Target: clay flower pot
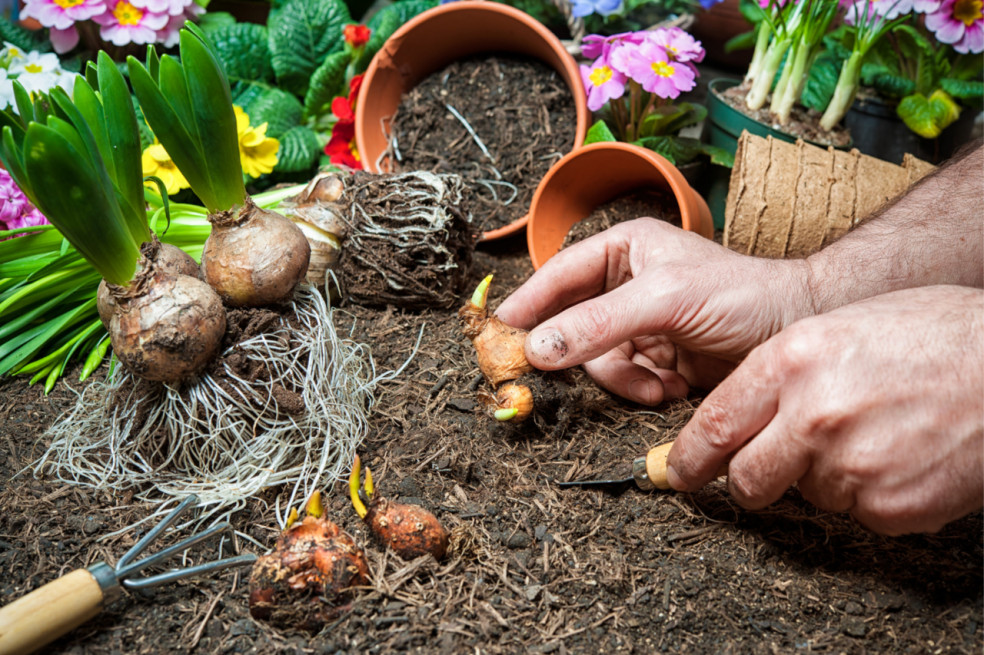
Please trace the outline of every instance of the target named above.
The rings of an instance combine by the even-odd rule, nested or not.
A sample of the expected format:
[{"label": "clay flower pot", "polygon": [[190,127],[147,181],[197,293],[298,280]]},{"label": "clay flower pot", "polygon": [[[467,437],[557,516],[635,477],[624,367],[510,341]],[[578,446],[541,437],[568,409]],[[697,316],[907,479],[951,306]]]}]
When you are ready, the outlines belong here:
[{"label": "clay flower pot", "polygon": [[[575,140],[570,147],[575,149],[583,143],[590,118],[579,70],[574,58],[567,53],[559,39],[531,16],[507,5],[479,0],[464,0],[439,6],[420,14],[406,23],[391,36],[370,63],[363,80],[356,109],[355,138],[360,157],[367,170],[378,173],[390,170],[388,160],[379,161],[388,146],[389,123],[404,94],[426,77],[459,59],[484,52],[523,55],[538,59],[555,69],[569,87],[576,110]],[[510,224],[483,234],[483,240],[503,237],[521,230],[526,224],[526,216]]]},{"label": "clay flower pot", "polygon": [[567,234],[575,223],[589,216],[595,208],[621,195],[639,189],[652,188],[671,191],[679,206],[682,228],[713,239],[714,229],[710,212],[705,200],[691,188],[678,169],[663,157],[650,150],[622,142],[598,142],[580,148],[566,155],[545,175],[533,196],[527,229],[527,239],[530,256],[535,270],[559,251]]}]

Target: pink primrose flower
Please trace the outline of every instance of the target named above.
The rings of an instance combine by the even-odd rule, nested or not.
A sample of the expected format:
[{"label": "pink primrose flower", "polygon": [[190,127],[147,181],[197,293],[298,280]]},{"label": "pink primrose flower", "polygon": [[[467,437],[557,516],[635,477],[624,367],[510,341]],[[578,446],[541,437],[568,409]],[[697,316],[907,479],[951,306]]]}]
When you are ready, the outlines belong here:
[{"label": "pink primrose flower", "polygon": [[624,93],[626,78],[624,74],[612,68],[604,57],[600,57],[589,66],[581,64],[580,69],[583,83],[587,93],[587,105],[590,111],[598,111],[610,100],[620,98]]},{"label": "pink primrose flower", "polygon": [[[773,4],[774,0],[759,0],[759,6],[764,9],[768,9],[772,3]],[[786,4],[787,4],[789,0],[778,0],[777,4],[780,8],[784,8]]]},{"label": "pink primrose flower", "polygon": [[692,35],[678,27],[656,29],[647,33],[646,40],[661,46],[667,50],[672,59],[679,61],[686,61],[701,62],[704,58],[705,52],[700,41],[696,40]]},{"label": "pink primrose flower", "polygon": [[630,77],[642,86],[644,90],[663,98],[675,99],[683,92],[692,90],[696,84],[696,73],[694,67],[688,62],[679,62],[672,59],[665,48],[655,43],[646,42],[627,52],[626,63]]},{"label": "pink primrose flower", "polygon": [[614,46],[624,43],[639,44],[645,39],[644,32],[627,32],[606,36],[594,34],[585,36],[582,40],[582,56],[588,59],[595,59],[599,57],[605,57]]},{"label": "pink primrose flower", "polygon": [[94,17],[93,20],[101,25],[100,38],[121,47],[129,43],[142,44],[154,43],[157,38],[157,32],[167,26],[170,17],[165,13],[153,13],[136,7],[127,0],[108,0],[108,10],[103,14]]},{"label": "pink primrose flower", "polygon": [[204,8],[193,1],[181,14],[169,16],[167,24],[161,29],[157,31],[157,35],[156,42],[162,44],[166,48],[174,47],[178,45],[180,36],[180,30],[184,25],[187,20],[192,20],[198,15],[205,12]]},{"label": "pink primrose flower", "polygon": [[925,13],[929,13],[938,10],[943,0],[913,0],[913,7],[916,12]]},{"label": "pink primrose flower", "polygon": [[73,25],[65,29],[59,29],[53,27],[49,29],[49,38],[56,53],[63,54],[70,51],[78,45],[80,38],[77,28]]},{"label": "pink primrose flower", "polygon": [[27,0],[20,14],[21,18],[33,18],[37,20],[45,27],[65,30],[73,26],[75,22],[84,21],[107,12],[107,0]]},{"label": "pink primrose flower", "polygon": [[925,24],[928,29],[933,32],[938,40],[944,43],[951,44],[956,51],[964,54],[971,53],[977,54],[984,51],[984,17],[981,0],[943,0],[938,8],[931,13],[926,13]]},{"label": "pink primrose flower", "polygon": [[153,13],[165,13],[171,16],[181,16],[189,6],[194,3],[194,0],[129,0],[134,7]]}]

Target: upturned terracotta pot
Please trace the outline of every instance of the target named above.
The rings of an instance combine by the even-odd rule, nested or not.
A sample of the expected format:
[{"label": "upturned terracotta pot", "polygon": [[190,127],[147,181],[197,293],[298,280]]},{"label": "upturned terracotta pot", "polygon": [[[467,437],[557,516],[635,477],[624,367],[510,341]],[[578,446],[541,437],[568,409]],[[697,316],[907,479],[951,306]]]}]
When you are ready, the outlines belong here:
[{"label": "upturned terracotta pot", "polygon": [[[369,172],[385,172],[389,170],[389,160],[381,158],[388,145],[389,124],[404,94],[426,77],[459,59],[482,53],[506,53],[536,58],[555,69],[570,89],[576,112],[575,139],[570,148],[575,149],[583,143],[590,118],[579,70],[574,58],[567,53],[559,39],[531,16],[510,6],[481,0],[464,0],[443,5],[422,13],[399,28],[386,42],[370,63],[362,83],[356,109],[355,138],[361,160]],[[510,224],[483,234],[483,240],[501,238],[521,230],[526,224],[526,216]]]},{"label": "upturned terracotta pot", "polygon": [[533,196],[527,228],[528,249],[534,268],[538,269],[552,256],[559,251],[567,234],[575,223],[589,216],[595,208],[623,194],[640,189],[657,189],[672,192],[680,211],[682,227],[709,239],[713,238],[714,228],[709,208],[703,198],[691,188],[679,170],[665,158],[648,149],[622,142],[598,142],[580,148],[566,155],[544,176]]}]

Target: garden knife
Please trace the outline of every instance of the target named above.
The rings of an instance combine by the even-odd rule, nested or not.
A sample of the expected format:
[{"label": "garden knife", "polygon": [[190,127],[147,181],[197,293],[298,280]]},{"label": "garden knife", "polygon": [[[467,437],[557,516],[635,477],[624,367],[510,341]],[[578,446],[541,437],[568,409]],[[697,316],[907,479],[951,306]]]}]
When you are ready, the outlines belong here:
[{"label": "garden knife", "polygon": [[[633,485],[642,490],[649,491],[654,489],[667,490],[671,489],[666,476],[666,463],[668,455],[673,445],[673,441],[651,448],[646,455],[635,458],[632,464],[632,475],[623,479],[591,480],[564,482],[556,483],[562,487],[594,487],[618,495]],[[727,463],[718,472],[718,477],[727,475]]]}]

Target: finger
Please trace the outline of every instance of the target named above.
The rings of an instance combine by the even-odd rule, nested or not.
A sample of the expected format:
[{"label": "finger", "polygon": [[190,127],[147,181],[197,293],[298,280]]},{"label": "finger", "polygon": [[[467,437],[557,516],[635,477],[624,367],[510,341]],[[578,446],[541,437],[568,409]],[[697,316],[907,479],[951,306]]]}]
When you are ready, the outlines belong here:
[{"label": "finger", "polygon": [[598,358],[585,363],[584,368],[588,373],[600,386],[617,395],[640,404],[655,405],[669,399],[685,397],[689,391],[686,381],[674,371],[666,369],[652,369],[638,364],[631,360],[622,349],[615,349]]},{"label": "finger", "polygon": [[753,510],[763,508],[779,499],[788,489],[810,471],[811,454],[801,441],[790,434],[790,427],[781,415],[775,417],[771,422],[741,448],[730,461],[728,471],[728,485],[730,493],[742,507]]},{"label": "finger", "polygon": [[[586,300],[542,323],[532,330],[526,340],[526,357],[534,367],[546,370],[566,368],[589,361],[636,337],[661,331],[659,312],[662,308],[649,284],[645,280],[634,279],[598,297]],[[651,311],[643,311],[646,306],[653,307]]]},{"label": "finger", "polygon": [[767,344],[752,352],[739,367],[705,398],[688,423],[681,431],[668,457],[667,480],[673,488],[680,491],[696,490],[715,477],[716,473],[728,458],[772,421],[777,412],[782,380],[781,371],[773,362]]},{"label": "finger", "polygon": [[552,257],[518,289],[505,299],[496,311],[496,315],[507,324],[524,329],[528,329],[568,307],[605,291],[611,269],[620,269],[629,252],[630,242],[625,228],[626,222],[562,250]]}]

